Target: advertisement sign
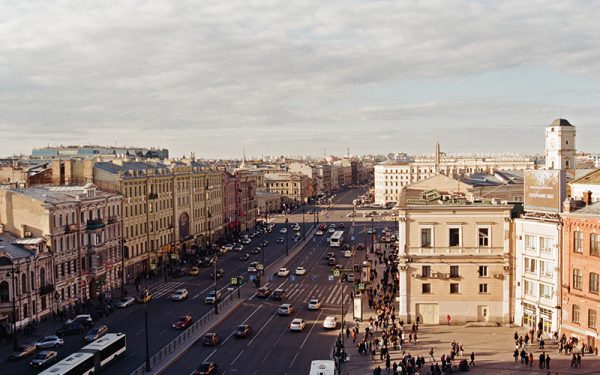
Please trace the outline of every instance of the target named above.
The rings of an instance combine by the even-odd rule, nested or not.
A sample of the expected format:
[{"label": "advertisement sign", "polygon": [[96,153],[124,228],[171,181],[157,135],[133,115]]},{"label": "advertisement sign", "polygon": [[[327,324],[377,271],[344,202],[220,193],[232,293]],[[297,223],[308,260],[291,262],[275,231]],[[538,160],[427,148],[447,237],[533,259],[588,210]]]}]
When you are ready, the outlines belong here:
[{"label": "advertisement sign", "polygon": [[354,297],[353,302],[353,316],[354,320],[362,321],[363,320],[362,307],[362,301],[361,297]]},{"label": "advertisement sign", "polygon": [[557,170],[532,170],[524,172],[524,207],[526,211],[556,213],[561,212],[562,203],[566,196],[566,178],[565,171]]}]

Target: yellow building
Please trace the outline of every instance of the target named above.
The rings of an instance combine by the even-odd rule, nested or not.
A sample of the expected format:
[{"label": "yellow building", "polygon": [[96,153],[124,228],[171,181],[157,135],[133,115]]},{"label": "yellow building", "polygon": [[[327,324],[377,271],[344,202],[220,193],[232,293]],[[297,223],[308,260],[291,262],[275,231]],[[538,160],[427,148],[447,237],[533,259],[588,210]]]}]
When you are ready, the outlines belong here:
[{"label": "yellow building", "polygon": [[271,173],[265,175],[265,179],[266,191],[281,194],[284,200],[295,202],[297,204],[305,203],[310,195],[311,197],[312,189],[311,180],[305,175],[298,173]]}]

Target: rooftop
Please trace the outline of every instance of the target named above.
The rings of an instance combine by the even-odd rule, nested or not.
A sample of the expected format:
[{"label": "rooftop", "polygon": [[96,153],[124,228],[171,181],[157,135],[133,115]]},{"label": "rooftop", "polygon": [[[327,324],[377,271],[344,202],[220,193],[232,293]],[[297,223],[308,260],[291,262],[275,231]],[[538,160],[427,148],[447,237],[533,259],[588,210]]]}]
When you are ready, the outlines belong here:
[{"label": "rooftop", "polygon": [[[11,259],[27,258],[34,255],[31,251],[27,250],[21,247],[26,244],[18,242],[23,240],[7,232],[3,232],[5,233],[0,233],[0,256],[2,256],[2,253],[6,253]],[[40,243],[38,242],[43,240],[41,239],[26,238],[25,240],[29,240],[35,243]]]},{"label": "rooftop", "polygon": [[489,186],[512,185],[518,185],[524,183],[523,175],[523,171],[497,171],[494,173],[477,173],[463,176],[459,179],[463,182],[469,185],[478,187],[481,186]]},{"label": "rooftop", "polygon": [[36,187],[21,189],[7,189],[16,194],[21,194],[44,203],[61,203],[81,200],[81,197],[86,198],[88,190],[95,189],[95,193],[94,198],[108,197],[114,195],[97,189],[94,184],[87,184],[84,186],[67,186],[45,187]]},{"label": "rooftop", "polygon": [[573,184],[590,184],[595,185],[600,184],[600,169],[597,169],[571,182]]},{"label": "rooftop", "polygon": [[571,213],[571,214],[584,216],[599,216],[600,218],[600,202],[596,202],[583,208],[577,210]]},{"label": "rooftop", "polygon": [[565,126],[573,126],[573,125],[569,123],[569,121],[565,119],[559,118],[560,119],[556,119],[547,127]]}]

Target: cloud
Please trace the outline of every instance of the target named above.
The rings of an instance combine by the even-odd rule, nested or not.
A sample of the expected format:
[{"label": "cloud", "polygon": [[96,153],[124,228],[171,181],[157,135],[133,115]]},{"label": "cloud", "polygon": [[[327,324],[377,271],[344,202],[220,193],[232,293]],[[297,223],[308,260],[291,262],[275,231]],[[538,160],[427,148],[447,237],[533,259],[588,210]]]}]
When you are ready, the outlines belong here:
[{"label": "cloud", "polygon": [[[427,148],[423,134],[455,133],[482,140],[502,124],[516,123],[531,126],[548,123],[560,115],[583,118],[582,126],[592,126],[597,112],[585,92],[590,90],[569,82],[569,77],[582,77],[597,87],[600,69],[599,28],[591,14],[598,14],[600,5],[590,1],[567,1],[552,4],[539,0],[525,2],[421,1],[417,2],[375,1],[327,2],[312,0],[297,2],[271,1],[136,1],[120,2],[40,1],[4,2],[0,5],[0,146],[5,153],[28,152],[32,147],[55,143],[162,145],[179,154],[195,151],[200,155],[222,157],[239,156],[244,145],[254,154],[321,153],[323,146],[340,140],[362,152],[389,152],[407,148]],[[516,78],[508,82],[513,88],[501,96],[477,95],[483,88],[477,80],[471,82],[473,94],[446,98],[439,92],[449,82],[473,75],[516,70],[536,72],[543,69],[548,91],[562,93],[545,97],[521,97],[528,83]],[[424,88],[418,99],[402,85],[406,82],[421,82]],[[495,148],[525,148],[527,144],[510,139]],[[412,137],[419,142],[393,142],[398,137]],[[472,146],[473,142],[457,142],[456,146]]]}]

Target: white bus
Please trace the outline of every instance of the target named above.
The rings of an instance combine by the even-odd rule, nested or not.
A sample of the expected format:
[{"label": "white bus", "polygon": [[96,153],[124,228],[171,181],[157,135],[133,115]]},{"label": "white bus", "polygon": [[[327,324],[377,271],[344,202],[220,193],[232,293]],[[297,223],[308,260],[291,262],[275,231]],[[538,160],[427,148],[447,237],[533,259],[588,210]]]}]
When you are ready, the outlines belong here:
[{"label": "white bus", "polygon": [[330,247],[339,247],[342,245],[344,238],[343,239],[344,231],[335,231],[331,237],[330,240]]},{"label": "white bus", "polygon": [[310,375],[335,375],[335,362],[332,360],[314,360],[311,362]]},{"label": "white bus", "polygon": [[126,350],[126,335],[122,333],[109,333],[83,348],[78,352],[71,355],[39,374],[40,375],[85,375],[97,373]]}]

